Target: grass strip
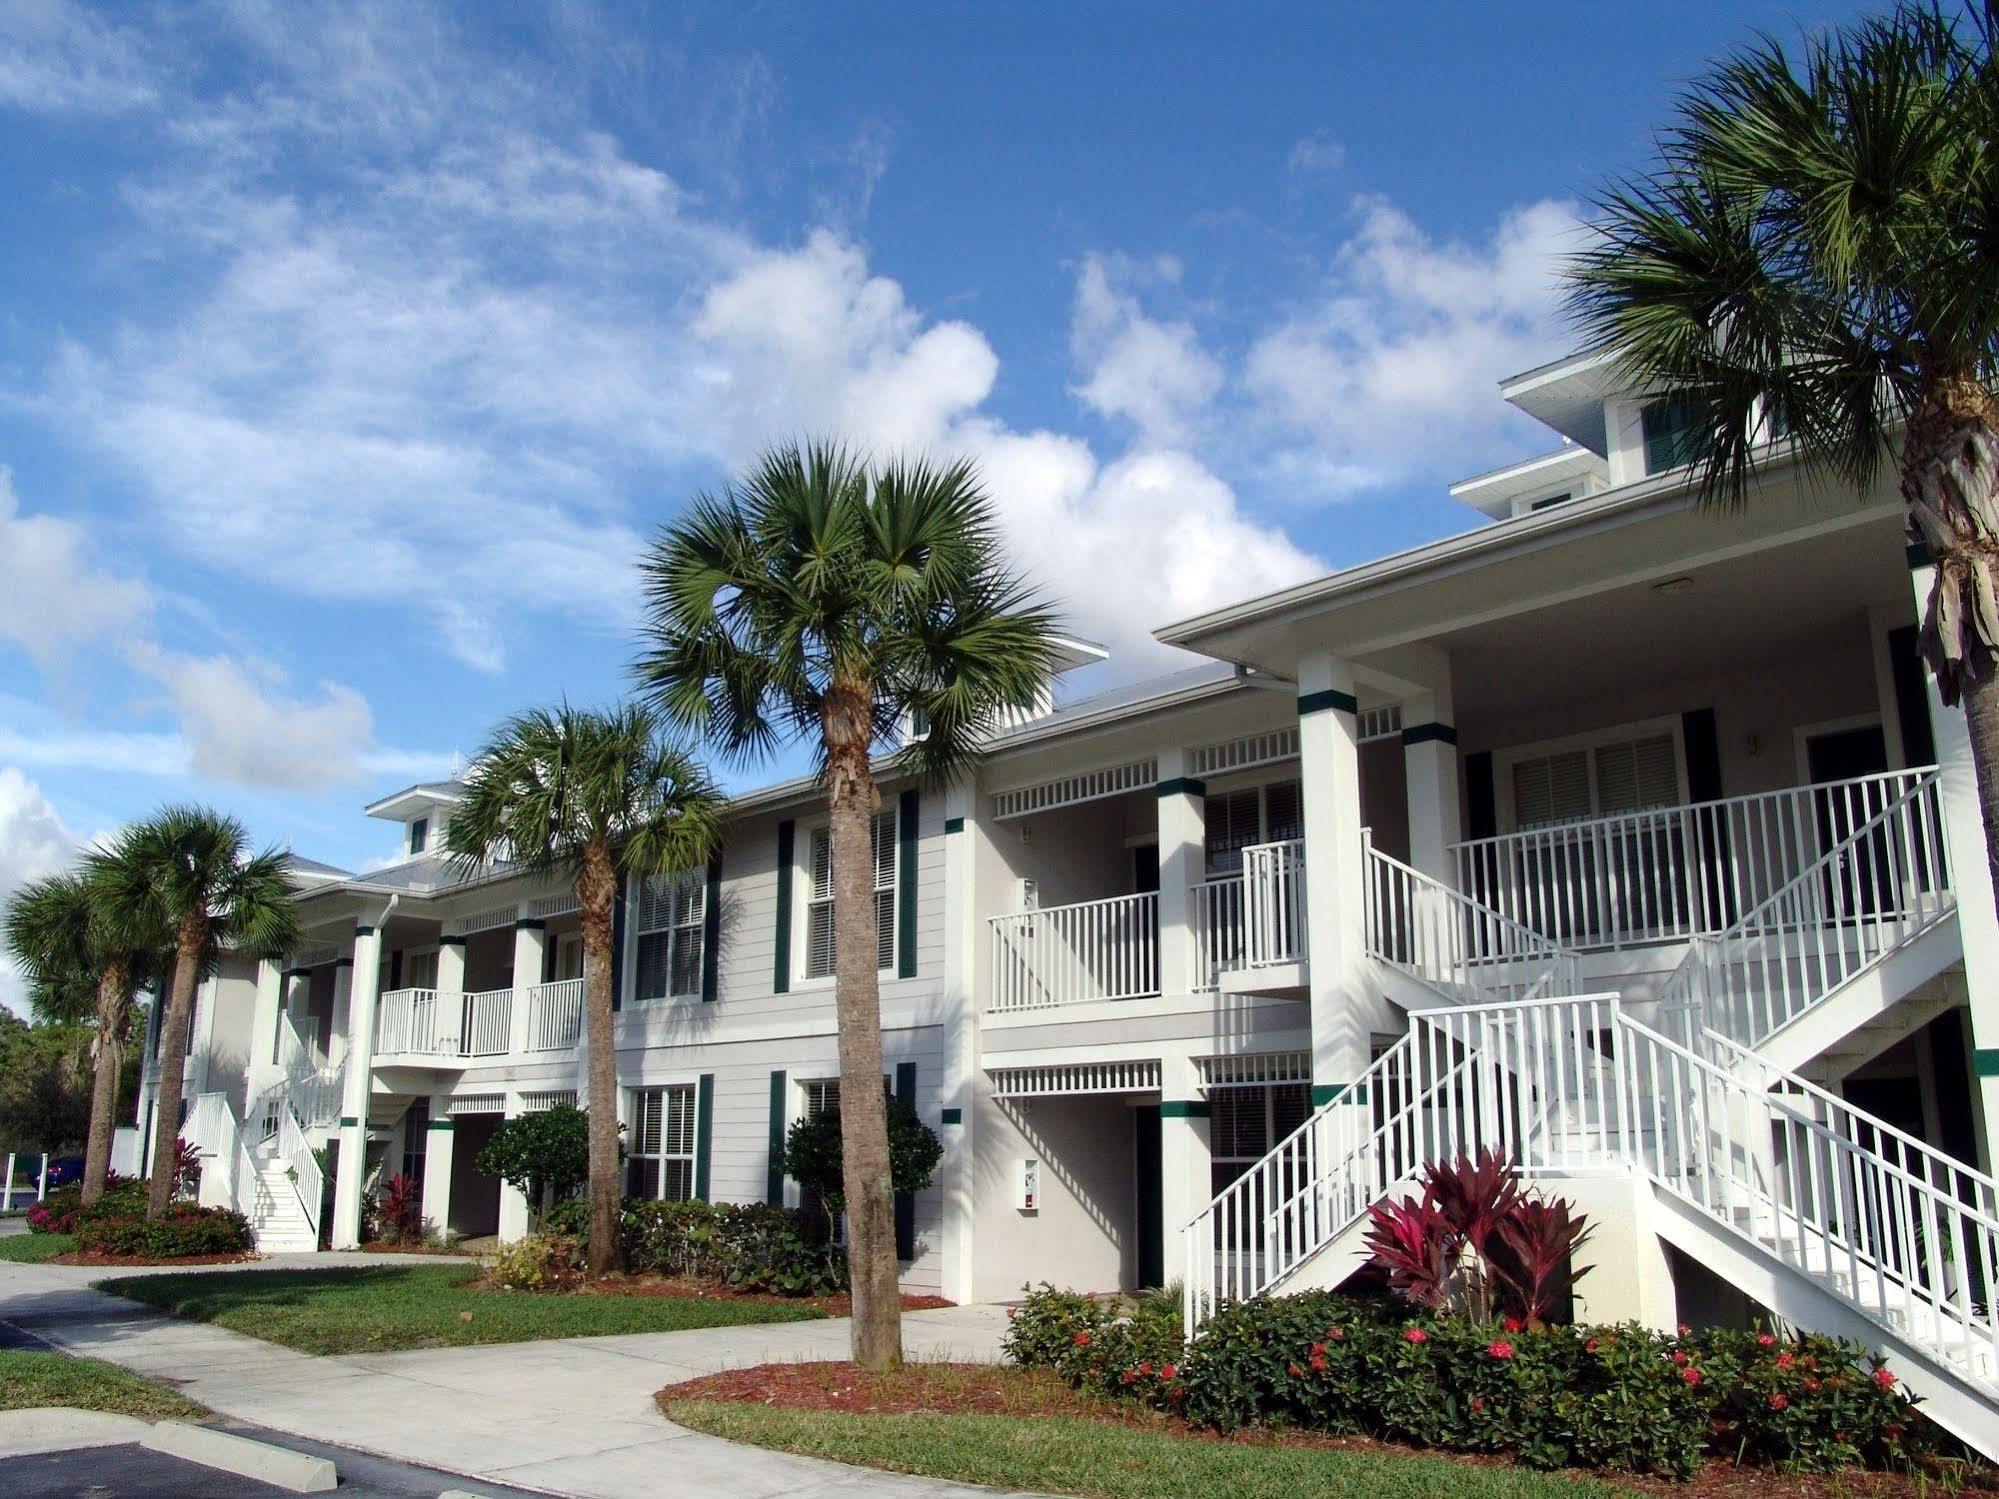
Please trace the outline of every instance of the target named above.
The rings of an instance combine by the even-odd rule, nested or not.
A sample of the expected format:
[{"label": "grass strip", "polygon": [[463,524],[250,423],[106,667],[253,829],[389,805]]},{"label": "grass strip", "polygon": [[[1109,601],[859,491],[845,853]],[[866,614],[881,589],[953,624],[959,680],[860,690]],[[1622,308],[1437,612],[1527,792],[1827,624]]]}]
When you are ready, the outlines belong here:
[{"label": "grass strip", "polygon": [[200,1420],[209,1414],[205,1408],[169,1389],[112,1364],[53,1351],[0,1349],[0,1410],[64,1407],[111,1412],[149,1419]]},{"label": "grass strip", "polygon": [[72,1237],[65,1234],[44,1233],[40,1234],[31,1233],[0,1238],[0,1262],[27,1263],[41,1263],[68,1252],[74,1247]]}]

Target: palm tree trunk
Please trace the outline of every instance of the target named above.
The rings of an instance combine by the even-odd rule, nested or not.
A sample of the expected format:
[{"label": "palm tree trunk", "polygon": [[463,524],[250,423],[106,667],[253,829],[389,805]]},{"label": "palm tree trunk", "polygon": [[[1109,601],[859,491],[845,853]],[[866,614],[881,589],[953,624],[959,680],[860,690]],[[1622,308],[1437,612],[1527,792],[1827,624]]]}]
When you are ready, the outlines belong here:
[{"label": "palm tree trunk", "polygon": [[108,1177],[120,1069],[124,1046],[124,1029],[129,1003],[126,965],[121,960],[108,961],[98,980],[96,996],[96,1026],[93,1040],[94,1066],[92,1100],[81,1193],[82,1204],[89,1207],[101,1198]]},{"label": "palm tree trunk", "polygon": [[588,1055],[588,1187],[589,1209],[588,1264],[591,1274],[605,1274],[621,1268],[618,1120],[611,981],[614,903],[618,895],[618,880],[608,847],[593,845],[586,850],[576,884],[582,936]]},{"label": "palm tree trunk", "polygon": [[827,696],[823,717],[828,756],[832,882],[834,895],[836,1007],[841,1084],[842,1176],[848,1222],[848,1260],[853,1298],[852,1353],[855,1363],[876,1370],[901,1364],[900,1297],[893,1218],[891,1171],[884,1090],[871,829],[879,799],[869,761],[872,738],[872,693],[867,683],[836,682]]},{"label": "palm tree trunk", "polygon": [[154,1221],[164,1216],[173,1198],[189,1021],[202,952],[206,941],[206,926],[201,912],[190,912],[182,918],[177,932],[176,955],[166,1011],[161,1025],[152,1173],[149,1184],[147,1218]]}]

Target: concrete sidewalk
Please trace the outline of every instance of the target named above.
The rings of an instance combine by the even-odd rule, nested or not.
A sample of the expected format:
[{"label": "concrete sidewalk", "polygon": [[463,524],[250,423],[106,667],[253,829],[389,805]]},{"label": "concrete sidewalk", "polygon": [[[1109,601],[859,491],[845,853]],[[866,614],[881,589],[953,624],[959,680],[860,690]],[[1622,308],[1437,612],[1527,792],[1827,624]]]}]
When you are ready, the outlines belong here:
[{"label": "concrete sidewalk", "polygon": [[[210,1326],[176,1320],[88,1287],[121,1271],[0,1263],[0,1318],[59,1345],[169,1382],[221,1415],[486,1481],[589,1499],[653,1499],[666,1481],[695,1493],[754,1499],[778,1496],[991,1496],[989,1490],[879,1473],[740,1446],[681,1429],[660,1416],[651,1398],[663,1386],[699,1375],[758,1363],[844,1358],[850,1333],[845,1319],[375,1354],[315,1357]],[[998,1308],[972,1306],[906,1314],[905,1341],[913,1358],[995,1359],[1005,1316]],[[241,1269],[325,1267],[347,1256],[278,1256]]]}]

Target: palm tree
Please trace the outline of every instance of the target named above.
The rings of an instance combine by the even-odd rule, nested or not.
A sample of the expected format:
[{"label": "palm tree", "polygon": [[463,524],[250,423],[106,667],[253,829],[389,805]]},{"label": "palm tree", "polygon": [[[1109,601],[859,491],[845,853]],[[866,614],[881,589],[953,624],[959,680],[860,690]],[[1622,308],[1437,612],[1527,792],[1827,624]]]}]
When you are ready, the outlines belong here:
[{"label": "palm tree", "polygon": [[829,800],[844,1182],[854,1306],[853,1357],[867,1368],[889,1368],[901,1359],[900,1314],[882,1069],[871,829],[880,800],[872,755],[908,720],[924,726],[898,758],[897,769],[939,779],[961,772],[1005,713],[1032,705],[1054,664],[1054,619],[1004,565],[993,512],[969,465],[913,462],[871,467],[832,445],[781,446],[756,463],[738,486],[698,499],[660,535],[644,564],[649,616],[639,678],[656,703],[679,722],[703,731],[732,757],[761,757],[788,740],[813,744]]},{"label": "palm tree", "polygon": [[468,791],[449,822],[446,847],[469,867],[501,854],[523,873],[558,873],[572,880],[580,912],[589,1067],[588,1090],[589,1265],[593,1274],[614,1270],[621,1260],[618,1226],[620,1193],[612,982],[614,910],[627,878],[661,875],[705,866],[719,838],[725,802],[696,758],[662,738],[658,716],[643,706],[623,705],[603,713],[564,705],[556,710],[532,709],[505,722],[467,776]]},{"label": "palm tree", "polygon": [[92,869],[93,895],[126,910],[142,913],[171,936],[171,974],[161,1026],[152,1170],[147,1215],[155,1220],[166,1212],[173,1195],[185,1060],[193,999],[198,980],[213,968],[224,948],[254,960],[275,956],[298,945],[298,913],[282,850],[251,854],[247,831],[238,820],[202,807],[176,804],[125,830]]},{"label": "palm tree", "polygon": [[1692,425],[1681,450],[1694,461],[1704,502],[1725,510],[1746,504],[1771,435],[1788,435],[1805,471],[1863,491],[1892,462],[1913,536],[1925,543],[1936,565],[1921,641],[1944,701],[1966,708],[1988,849],[1999,853],[1999,423],[1994,387],[1999,305],[1999,78],[1993,63],[1994,18],[1989,8],[1961,26],[1930,7],[1907,5],[1806,41],[1797,60],[1767,37],[1718,65],[1685,94],[1651,171],[1606,192],[1594,242],[1570,265],[1572,307],[1584,329],[1634,383],[1680,403]]},{"label": "palm tree", "polygon": [[92,1020],[93,1085],[81,1196],[87,1206],[102,1195],[108,1174],[120,1073],[136,989],[154,979],[164,935],[143,910],[121,905],[94,872],[107,855],[99,851],[88,856],[85,873],[56,875],[21,887],[10,902],[6,923],[8,944],[29,980],[31,1002],[45,1019]]}]

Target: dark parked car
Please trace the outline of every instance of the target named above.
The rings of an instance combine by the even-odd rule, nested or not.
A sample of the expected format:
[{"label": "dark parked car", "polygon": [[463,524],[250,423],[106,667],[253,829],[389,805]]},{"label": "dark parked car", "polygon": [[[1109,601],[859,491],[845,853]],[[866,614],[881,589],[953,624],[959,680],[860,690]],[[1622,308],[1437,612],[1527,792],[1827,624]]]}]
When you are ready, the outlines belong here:
[{"label": "dark parked car", "polygon": [[46,1185],[48,1190],[53,1191],[60,1187],[70,1186],[80,1182],[84,1172],[85,1159],[82,1154],[52,1159],[49,1163]]}]

